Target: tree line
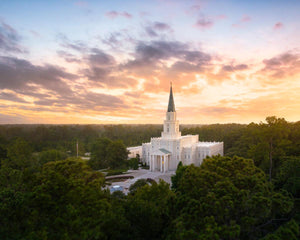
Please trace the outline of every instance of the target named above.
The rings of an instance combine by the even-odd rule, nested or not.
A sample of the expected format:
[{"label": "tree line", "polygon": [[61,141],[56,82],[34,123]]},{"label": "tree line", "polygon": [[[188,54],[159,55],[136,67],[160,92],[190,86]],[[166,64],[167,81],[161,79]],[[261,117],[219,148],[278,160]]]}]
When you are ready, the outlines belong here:
[{"label": "tree line", "polygon": [[78,140],[79,146],[79,153],[83,154],[86,152],[90,152],[93,144],[98,138],[107,138],[113,140],[122,140],[126,146],[137,146],[144,142],[149,142],[151,137],[158,137],[162,130],[162,125],[0,125],[0,145],[4,146],[8,145],[17,138],[20,138],[30,143],[30,144],[34,151],[39,152],[44,150],[55,149],[65,151],[69,151],[74,157],[76,154],[76,144]]}]

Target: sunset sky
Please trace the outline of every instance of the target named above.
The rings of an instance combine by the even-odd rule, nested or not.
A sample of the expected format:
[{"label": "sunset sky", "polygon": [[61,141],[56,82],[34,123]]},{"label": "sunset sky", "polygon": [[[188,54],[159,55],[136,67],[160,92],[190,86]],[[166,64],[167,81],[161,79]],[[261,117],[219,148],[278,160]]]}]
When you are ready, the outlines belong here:
[{"label": "sunset sky", "polygon": [[184,124],[237,123],[261,122],[268,116],[284,117],[288,121],[300,121],[300,0],[275,1],[271,0],[262,1],[220,0],[211,1],[193,0],[101,0],[96,1],[58,0],[45,1],[37,0],[0,0],[0,124],[13,123],[92,124],[127,124],[162,123],[167,109],[170,82],[172,81],[175,104],[179,121]]}]

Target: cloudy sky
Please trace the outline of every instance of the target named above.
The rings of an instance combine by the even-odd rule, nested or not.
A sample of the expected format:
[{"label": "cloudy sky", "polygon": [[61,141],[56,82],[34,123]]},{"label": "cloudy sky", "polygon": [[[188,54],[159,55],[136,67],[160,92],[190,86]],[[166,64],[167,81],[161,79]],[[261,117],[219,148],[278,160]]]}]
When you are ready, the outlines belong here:
[{"label": "cloudy sky", "polygon": [[283,117],[289,121],[300,121],[300,0],[272,1],[253,0],[249,1],[231,0],[102,0],[53,0],[49,1],[31,0],[0,0],[0,123],[162,123],[167,107],[170,82],[172,81],[177,114],[181,123],[226,123],[231,122],[244,123],[264,121],[267,116]]}]

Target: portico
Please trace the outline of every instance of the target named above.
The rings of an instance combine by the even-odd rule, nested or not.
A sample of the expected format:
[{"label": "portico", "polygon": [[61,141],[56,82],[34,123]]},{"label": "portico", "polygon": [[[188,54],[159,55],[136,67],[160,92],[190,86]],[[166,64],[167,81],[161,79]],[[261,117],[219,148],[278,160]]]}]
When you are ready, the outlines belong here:
[{"label": "portico", "polygon": [[150,167],[150,171],[154,171],[167,172],[169,168],[169,163],[171,154],[172,153],[167,150],[163,148],[161,148],[152,153],[150,157],[151,159]]}]

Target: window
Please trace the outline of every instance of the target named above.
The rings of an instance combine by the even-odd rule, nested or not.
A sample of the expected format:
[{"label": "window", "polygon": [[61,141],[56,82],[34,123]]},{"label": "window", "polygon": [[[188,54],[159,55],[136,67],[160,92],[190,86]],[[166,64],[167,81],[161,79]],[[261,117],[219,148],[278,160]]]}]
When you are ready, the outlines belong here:
[{"label": "window", "polygon": [[167,132],[169,132],[169,128],[167,128]]}]

